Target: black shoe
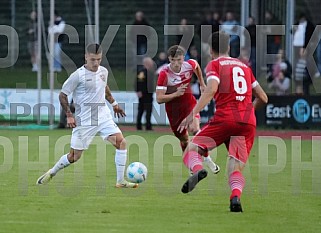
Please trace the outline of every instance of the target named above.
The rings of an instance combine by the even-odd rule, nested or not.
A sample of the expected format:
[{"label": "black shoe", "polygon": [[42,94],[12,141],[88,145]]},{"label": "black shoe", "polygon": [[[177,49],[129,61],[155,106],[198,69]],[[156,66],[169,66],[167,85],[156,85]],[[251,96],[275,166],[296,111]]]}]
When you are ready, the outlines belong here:
[{"label": "black shoe", "polygon": [[200,181],[206,177],[207,177],[207,171],[204,169],[201,170],[189,177],[189,178],[184,184],[182,187],[181,191],[184,193],[187,193],[192,191],[198,183]]},{"label": "black shoe", "polygon": [[243,212],[242,209],[241,203],[239,198],[236,196],[234,196],[230,201],[230,211],[233,212]]}]

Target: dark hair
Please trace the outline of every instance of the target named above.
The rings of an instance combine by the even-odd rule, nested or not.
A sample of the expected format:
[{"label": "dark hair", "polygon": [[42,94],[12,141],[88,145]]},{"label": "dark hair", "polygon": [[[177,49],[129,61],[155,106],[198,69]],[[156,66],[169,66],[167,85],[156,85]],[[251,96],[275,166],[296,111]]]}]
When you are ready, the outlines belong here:
[{"label": "dark hair", "polygon": [[102,49],[100,45],[95,43],[87,45],[86,49],[86,53],[88,54],[90,53],[94,54],[98,54],[102,53]]},{"label": "dark hair", "polygon": [[213,51],[213,52],[221,54],[226,53],[228,52],[229,48],[229,35],[224,32],[220,31],[216,32],[214,32],[209,38],[208,44],[209,43]]},{"label": "dark hair", "polygon": [[184,48],[178,45],[174,45],[170,47],[167,52],[167,55],[173,57],[183,55],[183,56],[185,55],[185,51]]}]

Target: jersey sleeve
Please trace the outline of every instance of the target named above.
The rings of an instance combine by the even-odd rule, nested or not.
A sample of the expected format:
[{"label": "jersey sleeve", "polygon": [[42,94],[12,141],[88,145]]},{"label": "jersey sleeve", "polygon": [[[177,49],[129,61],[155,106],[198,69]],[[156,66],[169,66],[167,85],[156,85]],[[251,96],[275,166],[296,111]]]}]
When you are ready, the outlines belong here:
[{"label": "jersey sleeve", "polygon": [[252,90],[254,88],[258,85],[259,85],[258,81],[257,81],[252,72],[251,73],[251,80]]},{"label": "jersey sleeve", "polygon": [[62,87],[61,93],[62,92],[67,95],[71,94],[75,89],[78,85],[79,81],[79,77],[77,73],[72,73],[74,74],[71,74],[69,78],[65,81]]},{"label": "jersey sleeve", "polygon": [[211,62],[207,65],[206,70],[206,78],[207,82],[212,79],[218,81],[216,82],[220,83],[220,79],[219,75],[215,66],[215,63],[213,62]]},{"label": "jersey sleeve", "polygon": [[196,69],[198,65],[197,61],[193,59],[189,59],[188,61],[187,59],[187,63],[189,63],[192,67],[194,71]]},{"label": "jersey sleeve", "polygon": [[167,76],[165,71],[161,71],[158,77],[157,83],[156,90],[167,90]]}]

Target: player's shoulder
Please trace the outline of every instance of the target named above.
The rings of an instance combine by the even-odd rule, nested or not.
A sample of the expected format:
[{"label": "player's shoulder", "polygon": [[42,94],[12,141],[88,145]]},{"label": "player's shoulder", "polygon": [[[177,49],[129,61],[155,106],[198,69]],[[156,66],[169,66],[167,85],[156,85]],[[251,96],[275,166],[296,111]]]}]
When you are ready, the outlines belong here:
[{"label": "player's shoulder", "polygon": [[198,63],[195,59],[189,59],[183,62],[183,64],[187,66],[189,66],[193,68],[197,68],[195,67],[199,64]]},{"label": "player's shoulder", "polygon": [[97,70],[96,74],[100,74],[98,75],[108,77],[108,73],[109,73],[107,68],[103,66],[99,66],[98,70]]},{"label": "player's shoulder", "polygon": [[107,72],[108,74],[108,69],[107,68],[103,66],[99,66],[99,70],[103,72]]},{"label": "player's shoulder", "polygon": [[214,59],[214,60],[209,61],[207,65],[206,66],[205,70],[206,72],[214,70],[216,70],[215,66],[216,68],[219,64],[219,60],[218,59]]},{"label": "player's shoulder", "polygon": [[249,68],[245,63],[240,60],[236,58],[230,57],[223,57],[219,58],[215,60],[214,61],[218,63],[220,66],[229,65],[238,66],[246,68]]},{"label": "player's shoulder", "polygon": [[169,64],[166,64],[164,65],[160,67],[159,68],[159,72],[158,70],[159,74],[160,75],[167,75],[170,70],[169,68]]},{"label": "player's shoulder", "polygon": [[159,75],[162,70],[167,67],[168,67],[169,64],[165,64],[161,65],[161,66],[157,68],[156,73],[157,74]]},{"label": "player's shoulder", "polygon": [[82,67],[80,67],[72,73],[70,75],[68,79],[72,79],[79,78],[82,74],[83,73],[85,72],[85,69],[83,65]]}]

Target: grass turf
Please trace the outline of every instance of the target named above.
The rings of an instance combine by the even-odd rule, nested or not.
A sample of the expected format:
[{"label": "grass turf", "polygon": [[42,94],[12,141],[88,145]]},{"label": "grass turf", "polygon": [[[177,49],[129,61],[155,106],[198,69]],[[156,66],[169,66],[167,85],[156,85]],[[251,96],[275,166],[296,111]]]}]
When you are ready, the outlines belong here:
[{"label": "grass turf", "polygon": [[[1,130],[0,163],[0,218],[1,223],[0,232],[162,232],[321,232],[321,215],[320,211],[321,201],[321,183],[316,169],[320,168],[320,159],[314,161],[314,171],[303,171],[299,183],[293,181],[293,168],[300,166],[292,161],[297,152],[302,152],[302,161],[308,162],[312,160],[312,147],[316,148],[315,153],[320,154],[320,142],[302,141],[302,148],[297,141],[261,138],[257,140],[252,151],[248,166],[244,171],[248,183],[242,196],[243,214],[229,213],[229,190],[225,171],[226,157],[226,149],[222,146],[212,153],[212,157],[221,165],[222,171],[217,175],[212,174],[199,184],[192,193],[185,195],[180,192],[181,186],[188,176],[188,172],[182,164],[179,143],[173,136],[162,133],[124,132],[129,146],[129,162],[142,161],[147,165],[149,174],[146,182],[141,184],[139,189],[115,189],[114,148],[110,145],[105,145],[100,138],[96,139],[80,161],[61,172],[46,186],[40,187],[35,185],[36,179],[54,163],[69,148],[70,130],[37,131]],[[312,164],[308,163],[308,169],[312,168]]]}]

